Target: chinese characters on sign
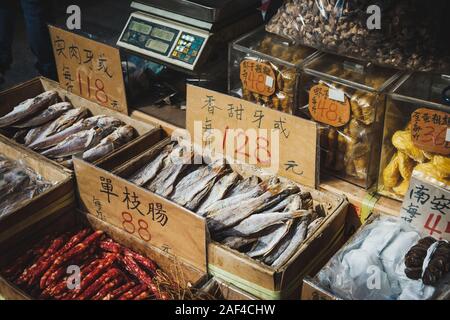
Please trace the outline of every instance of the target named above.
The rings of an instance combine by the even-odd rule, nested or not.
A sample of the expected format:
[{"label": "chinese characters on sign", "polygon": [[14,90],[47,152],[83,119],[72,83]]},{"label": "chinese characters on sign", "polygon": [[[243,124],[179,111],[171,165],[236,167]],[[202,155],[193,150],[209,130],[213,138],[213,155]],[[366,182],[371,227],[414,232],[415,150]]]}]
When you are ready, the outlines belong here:
[{"label": "chinese characters on sign", "polygon": [[411,132],[413,143],[419,148],[426,151],[446,155],[450,155],[450,142],[447,138],[447,133],[450,127],[450,119],[449,114],[445,112],[423,108],[414,111],[411,117]]},{"label": "chinese characters on sign", "polygon": [[413,175],[409,189],[402,206],[401,213],[401,218],[405,221],[422,230],[428,235],[441,239],[450,240],[450,191],[437,186],[432,183]]},{"label": "chinese characters on sign", "polygon": [[126,97],[119,51],[115,48],[106,45],[64,30],[49,26],[57,68],[61,86],[68,91],[88,99],[101,105],[122,113],[128,113]]},{"label": "chinese characters on sign", "polygon": [[266,96],[270,96],[274,94],[276,89],[276,78],[275,73],[273,69],[269,64],[256,61],[245,60],[241,63],[240,70],[240,78],[242,82],[244,89],[252,92]]}]

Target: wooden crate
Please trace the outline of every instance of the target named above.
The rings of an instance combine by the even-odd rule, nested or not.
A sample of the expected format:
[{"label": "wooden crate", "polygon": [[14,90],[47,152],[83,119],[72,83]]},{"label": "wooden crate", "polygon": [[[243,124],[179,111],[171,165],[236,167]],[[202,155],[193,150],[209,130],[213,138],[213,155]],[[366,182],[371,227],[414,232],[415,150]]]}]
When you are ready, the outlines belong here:
[{"label": "wooden crate", "polygon": [[[45,235],[54,232],[64,232],[81,225],[91,227],[95,230],[101,230],[108,234],[111,238],[128,248],[133,250],[155,261],[162,270],[171,277],[178,280],[180,285],[184,288],[190,287],[195,288],[205,282],[207,275],[189,264],[178,260],[176,257],[149,245],[144,242],[131,237],[125,232],[88,214],[83,213],[79,211],[66,211],[58,216],[44,221],[27,229],[13,237],[0,242],[0,253],[2,256],[0,263],[0,269],[9,263],[14,256],[15,252],[29,248],[29,244],[35,239],[40,239]],[[28,300],[32,299],[29,295],[4,278],[0,274],[0,296],[8,300]],[[190,244],[186,242],[186,247]],[[14,247],[14,251],[9,249]]]},{"label": "wooden crate", "polygon": [[33,170],[44,179],[55,184],[50,188],[32,199],[23,202],[11,212],[0,217],[0,241],[22,231],[25,228],[59,212],[75,207],[75,195],[73,182],[71,174],[64,169],[54,164],[42,156],[30,151],[0,135],[0,153],[13,160],[22,161],[23,164]]},{"label": "wooden crate", "polygon": [[[0,117],[12,111],[15,106],[27,99],[32,98],[48,90],[54,90],[58,92],[60,97],[72,103],[74,107],[83,107],[88,109],[92,115],[105,115],[112,116],[134,127],[138,133],[138,137],[115,151],[125,155],[130,158],[137,155],[140,151],[139,146],[145,138],[160,126],[142,122],[123,114],[104,107],[69,92],[62,88],[57,82],[41,77],[39,77],[11,88],[0,93]],[[103,159],[100,159],[93,163],[101,163]],[[59,166],[55,161],[50,160]]]},{"label": "wooden crate", "polygon": [[215,277],[213,277],[201,288],[201,292],[202,291],[218,300],[258,300],[257,298],[248,293],[243,291],[235,286],[220,279]]},{"label": "wooden crate", "polygon": [[[315,203],[322,203],[326,206],[327,217],[318,231],[303,244],[295,256],[291,259],[287,265],[277,271],[241,253],[213,241],[208,242],[208,272],[214,276],[227,282],[261,299],[279,299],[299,296],[303,277],[309,274],[314,270],[322,266],[317,267],[318,263],[327,261],[339,249],[334,244],[340,241],[343,236],[344,225],[348,203],[344,196],[337,196],[327,192],[318,191],[308,187],[300,186],[302,190],[311,192]],[[150,147],[146,152],[124,163],[113,171],[113,176],[118,177],[124,181],[139,168],[153,159],[165,145],[169,143],[171,139],[164,139],[159,143]],[[154,198],[158,198],[160,202],[178,212],[182,212],[186,215],[193,215],[202,220],[194,214],[169,200],[160,197],[145,189],[133,186]],[[261,175],[261,170],[249,165],[233,166],[236,171],[243,175],[250,174]],[[330,247],[334,249],[324,258],[319,259],[321,252],[328,252]],[[89,182],[85,181],[80,184],[84,185]],[[128,186],[134,185],[128,182]],[[90,198],[86,197],[86,203]],[[106,173],[102,173],[104,177]]]}]

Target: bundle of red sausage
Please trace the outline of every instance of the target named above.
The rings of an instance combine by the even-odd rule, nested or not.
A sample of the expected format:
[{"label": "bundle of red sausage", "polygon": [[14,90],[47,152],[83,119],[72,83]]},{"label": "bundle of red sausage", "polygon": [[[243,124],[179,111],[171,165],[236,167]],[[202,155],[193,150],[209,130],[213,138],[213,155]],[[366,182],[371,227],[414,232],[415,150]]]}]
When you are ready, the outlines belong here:
[{"label": "bundle of red sausage", "polygon": [[[120,300],[169,299],[169,294],[154,282],[156,278],[161,272],[153,261],[135,252],[124,247],[106,236],[104,232],[87,229],[83,229],[75,232],[64,233],[55,237],[48,236],[36,244],[33,248],[22,254],[11,264],[2,270],[2,275],[35,298],[65,300]],[[68,271],[68,266],[80,266],[80,275],[78,283],[70,284],[74,279]]]}]

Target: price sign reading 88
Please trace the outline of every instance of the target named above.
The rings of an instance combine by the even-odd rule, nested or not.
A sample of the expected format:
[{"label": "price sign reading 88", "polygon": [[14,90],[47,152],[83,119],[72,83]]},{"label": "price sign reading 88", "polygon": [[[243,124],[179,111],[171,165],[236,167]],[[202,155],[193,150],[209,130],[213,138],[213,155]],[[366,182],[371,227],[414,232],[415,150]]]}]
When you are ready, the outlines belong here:
[{"label": "price sign reading 88", "polygon": [[346,96],[343,102],[329,98],[329,88],[322,83],[311,88],[309,92],[309,110],[312,118],[316,121],[336,127],[341,127],[347,124],[350,120],[350,101]]},{"label": "price sign reading 88", "polygon": [[145,220],[141,219],[135,220],[132,214],[128,212],[123,212],[122,215],[122,226],[124,230],[128,233],[132,235],[136,235],[136,234],[143,240],[147,242],[151,241],[151,235],[149,231],[149,225]]}]

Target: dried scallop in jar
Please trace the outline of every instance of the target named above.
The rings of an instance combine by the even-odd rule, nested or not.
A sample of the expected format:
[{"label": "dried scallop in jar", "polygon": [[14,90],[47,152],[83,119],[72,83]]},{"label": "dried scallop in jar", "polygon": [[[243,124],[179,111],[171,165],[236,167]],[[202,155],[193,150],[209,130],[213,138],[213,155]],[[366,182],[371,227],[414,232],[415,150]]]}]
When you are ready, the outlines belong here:
[{"label": "dried scallop in jar", "polygon": [[326,138],[326,142],[324,147],[326,151],[325,164],[325,166],[332,169],[335,162],[336,156],[336,151],[338,139],[338,132],[335,128],[331,127],[324,129],[324,137]]},{"label": "dried scallop in jar", "polygon": [[360,121],[366,125],[371,125],[375,120],[376,111],[374,104],[377,97],[370,93],[361,92],[357,92],[353,94],[350,100],[351,105],[351,109],[354,117],[355,118]]},{"label": "dried scallop in jar", "polygon": [[415,166],[416,166],[416,162],[403,152],[399,151],[398,154],[399,170],[401,175],[403,179],[409,180],[410,179]]},{"label": "dried scallop in jar", "polygon": [[399,167],[399,156],[398,152],[397,152],[383,171],[383,178],[384,186],[389,189],[391,189],[397,186],[401,180],[401,177]]},{"label": "dried scallop in jar", "polygon": [[425,162],[426,158],[422,150],[416,147],[413,143],[410,131],[397,131],[392,138],[392,143],[398,150],[403,152],[415,161],[421,163]]}]

